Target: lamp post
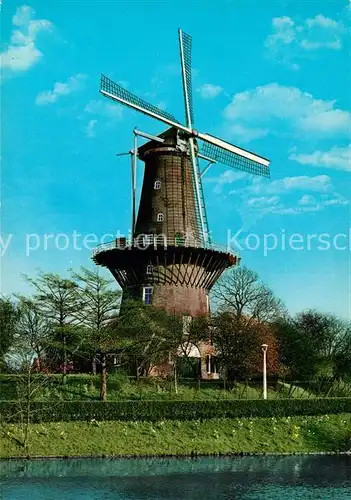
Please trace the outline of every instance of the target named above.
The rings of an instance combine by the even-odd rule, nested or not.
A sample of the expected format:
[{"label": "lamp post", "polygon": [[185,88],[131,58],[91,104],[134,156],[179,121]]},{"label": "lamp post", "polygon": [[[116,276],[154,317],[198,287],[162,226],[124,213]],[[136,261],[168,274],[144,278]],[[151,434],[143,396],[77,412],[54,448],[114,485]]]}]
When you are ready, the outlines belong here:
[{"label": "lamp post", "polygon": [[267,357],[266,357],[268,345],[266,344],[262,344],[263,358],[263,399],[267,400],[267,366],[266,361]]}]

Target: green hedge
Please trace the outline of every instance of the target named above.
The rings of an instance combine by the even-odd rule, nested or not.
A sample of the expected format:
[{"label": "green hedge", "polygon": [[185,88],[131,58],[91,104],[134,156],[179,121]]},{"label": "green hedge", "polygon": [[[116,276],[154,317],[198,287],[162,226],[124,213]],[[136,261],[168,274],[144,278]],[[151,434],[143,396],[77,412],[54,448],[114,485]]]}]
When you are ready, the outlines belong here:
[{"label": "green hedge", "polygon": [[[108,402],[65,401],[48,403],[44,402],[32,402],[30,409],[30,422],[81,421],[89,421],[93,419],[100,421],[108,420],[143,421],[155,421],[167,419],[174,420],[192,420],[196,419],[203,420],[217,418],[255,417],[275,417],[301,415],[313,415],[347,413],[351,412],[351,398],[318,398],[314,399],[302,399],[251,400],[187,401],[130,401]],[[21,412],[18,403],[13,401],[0,401],[0,419],[4,422],[16,422],[25,417],[25,412]]]}]

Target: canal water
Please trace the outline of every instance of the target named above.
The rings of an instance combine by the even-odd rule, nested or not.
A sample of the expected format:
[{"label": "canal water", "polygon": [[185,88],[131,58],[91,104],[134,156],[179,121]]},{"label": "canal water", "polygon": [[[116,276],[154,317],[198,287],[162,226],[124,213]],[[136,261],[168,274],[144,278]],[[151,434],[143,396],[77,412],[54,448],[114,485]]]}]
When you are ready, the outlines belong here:
[{"label": "canal water", "polygon": [[300,499],[306,500],[313,499],[338,500],[351,499],[351,456],[278,456],[181,459],[88,459],[0,461],[1,500],[182,500],[219,500],[252,499],[263,500]]}]

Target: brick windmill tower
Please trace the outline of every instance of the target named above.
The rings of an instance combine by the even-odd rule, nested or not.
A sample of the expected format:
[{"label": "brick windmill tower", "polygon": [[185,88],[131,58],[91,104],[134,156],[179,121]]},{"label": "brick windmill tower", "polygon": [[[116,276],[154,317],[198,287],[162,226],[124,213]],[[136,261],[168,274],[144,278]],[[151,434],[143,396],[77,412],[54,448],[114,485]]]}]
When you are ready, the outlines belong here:
[{"label": "brick windmill tower", "polygon": [[[138,298],[149,304],[192,317],[207,314],[209,310],[208,294],[211,288],[225,269],[238,263],[238,256],[213,244],[210,240],[201,178],[213,163],[223,163],[243,171],[269,177],[269,160],[208,134],[201,133],[193,129],[194,118],[193,114],[191,72],[191,37],[179,29],[179,40],[186,123],[182,124],[170,114],[144,101],[102,75],[100,93],[106,97],[167,124],[170,128],[156,136],[134,130],[134,149],[130,152],[132,163],[132,237],[130,241],[120,238],[110,243],[101,245],[95,249],[93,256],[95,263],[108,268],[122,288],[124,296]],[[136,175],[138,159],[146,163],[138,211],[136,211]],[[149,141],[138,148],[137,140],[140,136]],[[200,172],[200,161],[207,160],[208,166]]]}]

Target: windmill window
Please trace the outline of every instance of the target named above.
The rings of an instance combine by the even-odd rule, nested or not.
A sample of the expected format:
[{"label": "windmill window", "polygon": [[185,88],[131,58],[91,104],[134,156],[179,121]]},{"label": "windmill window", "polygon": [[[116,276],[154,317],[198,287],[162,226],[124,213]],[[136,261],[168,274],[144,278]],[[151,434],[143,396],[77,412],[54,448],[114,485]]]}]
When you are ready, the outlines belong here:
[{"label": "windmill window", "polygon": [[154,184],[154,189],[160,189],[161,187],[161,181],[157,180],[156,180]]},{"label": "windmill window", "polygon": [[185,245],[185,238],[184,234],[180,233],[176,233],[175,236],[175,241],[176,245]]},{"label": "windmill window", "polygon": [[150,275],[151,273],[152,275],[153,270],[153,266],[154,265],[151,264],[147,265],[146,272],[146,274]]},{"label": "windmill window", "polygon": [[157,222],[161,222],[164,221],[164,214],[162,213],[158,213],[157,216]]},{"label": "windmill window", "polygon": [[152,287],[148,286],[147,286],[143,288],[143,302],[148,305],[150,305],[152,302]]}]

